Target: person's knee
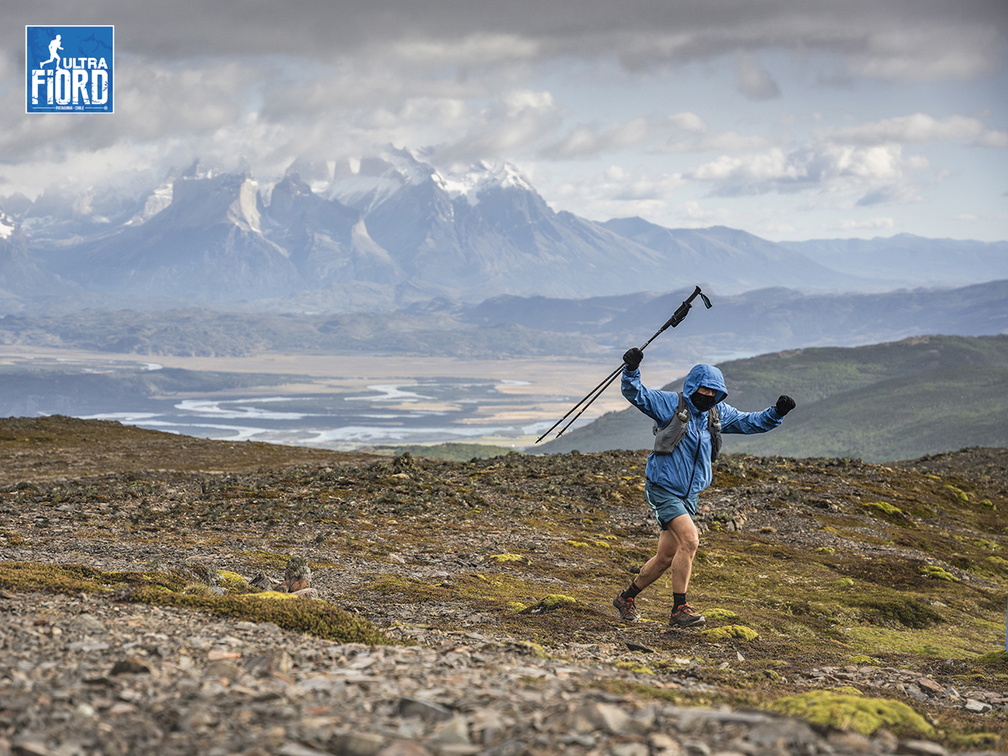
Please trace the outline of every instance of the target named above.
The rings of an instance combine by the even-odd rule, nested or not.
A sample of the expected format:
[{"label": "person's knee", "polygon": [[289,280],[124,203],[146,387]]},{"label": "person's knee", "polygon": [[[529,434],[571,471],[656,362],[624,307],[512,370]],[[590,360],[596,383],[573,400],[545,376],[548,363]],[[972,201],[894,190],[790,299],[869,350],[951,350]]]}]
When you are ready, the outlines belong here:
[{"label": "person's knee", "polygon": [[675,552],[660,551],[654,556],[656,566],[663,572],[668,570],[672,565]]},{"label": "person's knee", "polygon": [[682,544],[682,548],[694,554],[696,553],[699,547],[699,535],[695,532],[687,537]]},{"label": "person's knee", "polygon": [[676,533],[676,551],[682,551],[692,555],[696,553],[699,547],[699,534],[694,527],[691,529],[682,529]]}]

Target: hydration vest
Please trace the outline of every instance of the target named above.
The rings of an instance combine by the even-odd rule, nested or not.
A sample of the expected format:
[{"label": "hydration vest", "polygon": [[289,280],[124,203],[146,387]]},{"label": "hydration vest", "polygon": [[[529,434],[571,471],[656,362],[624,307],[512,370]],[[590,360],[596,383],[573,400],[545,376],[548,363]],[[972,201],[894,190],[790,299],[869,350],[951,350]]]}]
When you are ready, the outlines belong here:
[{"label": "hydration vest", "polygon": [[[672,454],[686,434],[690,416],[684,395],[680,391],[677,411],[664,427],[659,428],[656,421],[653,427],[653,432],[655,436],[654,453],[659,454]],[[721,423],[716,405],[707,411],[708,425],[711,441],[711,464],[715,462],[718,456],[722,445],[721,430]]]}]

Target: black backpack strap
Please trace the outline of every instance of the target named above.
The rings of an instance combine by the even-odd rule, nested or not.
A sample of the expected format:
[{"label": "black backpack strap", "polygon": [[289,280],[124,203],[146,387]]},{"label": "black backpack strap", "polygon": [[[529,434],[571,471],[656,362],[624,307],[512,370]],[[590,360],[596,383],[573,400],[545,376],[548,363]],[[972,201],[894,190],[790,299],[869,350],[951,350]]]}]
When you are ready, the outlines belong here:
[{"label": "black backpack strap", "polygon": [[708,428],[711,440],[711,460],[712,464],[718,459],[722,445],[721,423],[718,410],[716,405],[708,411]]}]

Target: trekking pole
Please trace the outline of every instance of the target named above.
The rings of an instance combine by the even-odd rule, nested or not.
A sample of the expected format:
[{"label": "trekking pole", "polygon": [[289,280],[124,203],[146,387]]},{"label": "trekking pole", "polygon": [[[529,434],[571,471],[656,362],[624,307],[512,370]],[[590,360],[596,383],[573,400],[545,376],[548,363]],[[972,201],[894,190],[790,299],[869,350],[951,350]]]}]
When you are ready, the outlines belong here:
[{"label": "trekking pole", "polygon": [[[541,441],[576,411],[578,412],[556,433],[556,438],[560,437],[580,416],[608,387],[623,370],[625,362],[618,367],[576,404],[571,409],[535,441],[536,445]],[[641,352],[662,333],[670,327],[676,327],[686,316],[690,310],[694,299],[700,296],[706,308],[710,309],[712,304],[707,296],[703,294],[698,285],[685,301],[684,300],[669,319],[640,347]]]}]

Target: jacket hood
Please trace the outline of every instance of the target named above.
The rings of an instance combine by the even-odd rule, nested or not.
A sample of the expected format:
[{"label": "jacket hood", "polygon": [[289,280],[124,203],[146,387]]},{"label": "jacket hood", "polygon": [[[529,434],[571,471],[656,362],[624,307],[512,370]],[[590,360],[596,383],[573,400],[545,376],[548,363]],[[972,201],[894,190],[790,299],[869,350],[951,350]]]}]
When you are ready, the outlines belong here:
[{"label": "jacket hood", "polygon": [[683,384],[683,392],[687,399],[700,387],[706,387],[712,389],[716,392],[717,403],[725,400],[728,395],[723,376],[719,369],[707,364],[697,364],[690,370]]}]

